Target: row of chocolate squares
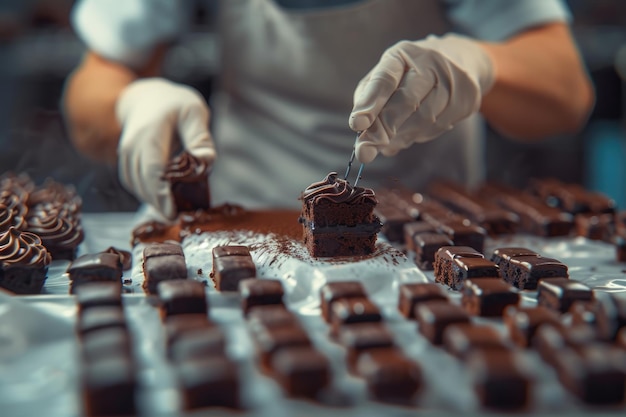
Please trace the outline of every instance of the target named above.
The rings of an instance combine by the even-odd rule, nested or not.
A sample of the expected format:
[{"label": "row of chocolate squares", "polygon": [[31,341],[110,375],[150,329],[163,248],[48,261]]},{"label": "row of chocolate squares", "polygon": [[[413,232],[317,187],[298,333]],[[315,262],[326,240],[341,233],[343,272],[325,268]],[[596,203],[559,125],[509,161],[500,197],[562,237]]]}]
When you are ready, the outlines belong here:
[{"label": "row of chocolate squares", "polygon": [[[492,327],[472,324],[468,313],[462,308],[451,303],[438,284],[417,283],[401,286],[399,308],[407,317],[417,317],[420,332],[436,346],[444,345],[449,352],[468,362],[482,404],[488,407],[517,408],[527,405],[531,380],[523,369],[523,353],[512,348],[512,342],[523,347],[538,345],[542,356],[555,365],[563,384],[586,403],[618,403],[623,400],[624,370],[613,365],[622,363],[620,353],[606,343],[611,338],[598,330],[610,328],[610,316],[614,335],[624,320],[609,314],[618,306],[608,293],[605,298],[599,296],[589,305],[594,305],[597,318],[598,332],[579,318],[575,327],[565,326],[556,313],[543,307],[508,309],[505,318],[511,335],[510,339],[505,338]],[[323,286],[321,293],[323,317],[332,324],[330,336],[347,349],[348,367],[354,374],[365,379],[371,395],[378,400],[410,402],[422,384],[419,364],[407,359],[395,345],[391,335],[381,322],[382,315],[369,300],[360,282],[334,282]],[[291,397],[315,397],[328,386],[330,371],[327,359],[313,348],[305,331],[298,325],[296,317],[285,309],[280,297],[253,300],[252,294],[282,294],[282,286],[275,280],[246,280],[241,283],[242,304],[261,357],[261,370],[275,377]],[[180,302],[177,308],[162,310],[165,319],[170,357],[177,361],[208,356],[224,352],[224,335],[207,321],[206,307],[194,309]],[[202,284],[193,281],[175,280],[158,286],[164,288],[162,304],[171,304],[172,287],[201,289]],[[223,404],[211,397],[187,398],[188,408]],[[563,349],[570,349],[573,353],[565,356],[569,362],[562,363],[554,360]],[[626,330],[614,338],[626,347]],[[510,382],[505,396],[496,388]],[[552,333],[538,330],[545,325],[553,327]],[[175,343],[178,334],[195,330]],[[570,362],[579,364],[574,368],[565,366]]]},{"label": "row of chocolate squares", "polygon": [[[160,283],[164,281],[187,278],[187,266],[182,248],[179,244],[165,243],[153,243],[147,245],[143,251],[143,268],[144,276],[143,289],[150,294],[156,294]],[[240,280],[256,277],[256,267],[250,254],[249,247],[242,245],[225,245],[212,248],[212,269],[210,276],[217,291],[237,292]]]},{"label": "row of chocolate squares", "polygon": [[577,185],[560,183],[553,181],[544,181],[530,192],[519,190],[499,184],[485,184],[478,190],[470,191],[455,183],[440,181],[431,184],[426,195],[413,192],[404,188],[377,190],[380,202],[376,213],[386,225],[384,229],[390,239],[401,238],[401,224],[416,220],[441,220],[446,224],[456,216],[461,216],[490,235],[509,234],[520,232],[544,236],[569,236],[575,228],[576,234],[594,239],[606,239],[616,233],[616,229],[623,225],[624,216],[616,216],[617,208],[614,201],[603,195],[588,191]]},{"label": "row of chocolate squares", "polygon": [[[203,283],[191,280],[171,280],[158,284],[160,312],[164,322],[166,352],[177,372],[184,408],[188,410],[207,407],[241,408],[240,388],[242,383],[240,368],[227,357],[226,350],[227,341],[223,330],[208,319]],[[294,314],[287,310],[282,300],[283,288],[279,281],[248,279],[240,283],[243,309],[257,348],[260,370],[277,381],[289,397],[323,400],[323,393],[329,394],[332,377],[331,365],[327,357],[315,349],[307,333]],[[131,411],[133,394],[138,388],[130,365],[123,373],[121,369],[132,360],[130,339],[121,303],[121,292],[118,285],[110,282],[83,284],[76,291],[78,310],[77,332],[81,343],[84,361],[83,391],[88,415],[109,415]],[[379,339],[377,346],[388,350],[378,350],[359,362],[362,369],[359,374],[366,378],[373,398],[383,401],[409,400],[421,387],[421,373],[418,365],[404,356],[393,344],[391,334],[379,323],[367,323],[367,327],[350,326],[337,335],[349,352],[354,368],[357,352],[361,353],[363,342],[374,337]],[[120,391],[127,393],[119,400],[113,401],[112,395]],[[337,315],[342,315],[341,310],[334,306]]]}]

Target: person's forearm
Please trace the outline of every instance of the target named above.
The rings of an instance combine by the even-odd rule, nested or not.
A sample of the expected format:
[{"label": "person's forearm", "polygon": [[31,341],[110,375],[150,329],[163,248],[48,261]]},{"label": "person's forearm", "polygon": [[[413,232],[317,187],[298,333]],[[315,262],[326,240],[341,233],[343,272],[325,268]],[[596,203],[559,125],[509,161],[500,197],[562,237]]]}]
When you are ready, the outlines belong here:
[{"label": "person's forearm", "polygon": [[492,59],[496,73],[496,80],[492,89],[483,97],[481,111],[492,127],[506,136],[523,140],[534,140],[558,134],[575,132],[583,126],[587,119],[594,102],[594,92],[567,26],[559,23],[543,26],[526,32],[502,44],[481,43]]},{"label": "person's forearm", "polygon": [[121,130],[115,115],[115,104],[119,95],[123,89],[137,77],[135,73],[122,65],[110,62],[90,52],[86,54],[81,64],[67,79],[64,91],[62,105],[64,116],[71,140],[78,151],[96,161],[114,164],[116,160],[116,150]]},{"label": "person's forearm", "polygon": [[95,161],[115,164],[117,157],[116,152],[121,130],[120,126],[115,114],[115,106],[120,93],[136,78],[154,76],[159,73],[160,64],[165,48],[158,47],[150,60],[143,69],[137,72],[123,65],[105,59],[92,52],[88,52],[81,63],[68,78],[65,85],[62,102],[62,109],[71,140],[78,151]]}]

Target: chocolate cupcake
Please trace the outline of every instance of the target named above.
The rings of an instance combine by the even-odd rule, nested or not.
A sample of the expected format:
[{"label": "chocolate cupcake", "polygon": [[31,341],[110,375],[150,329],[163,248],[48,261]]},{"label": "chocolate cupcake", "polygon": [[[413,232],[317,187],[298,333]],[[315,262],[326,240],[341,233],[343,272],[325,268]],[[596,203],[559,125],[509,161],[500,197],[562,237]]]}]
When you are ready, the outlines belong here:
[{"label": "chocolate cupcake", "polygon": [[0,232],[0,287],[17,294],[35,294],[40,293],[45,281],[49,265],[51,261],[51,256],[43,245],[41,240],[37,235],[27,232],[22,232],[11,226],[6,232]]},{"label": "chocolate cupcake", "polygon": [[210,193],[208,180],[209,170],[208,164],[192,155],[187,152],[184,152],[171,160],[165,171],[163,178],[170,183],[175,205],[178,212],[187,211],[191,211],[199,209],[206,209],[210,207]]},{"label": "chocolate cupcake", "polygon": [[58,211],[46,208],[39,205],[30,211],[26,220],[27,224],[27,231],[37,234],[41,239],[43,244],[50,253],[53,260],[68,260],[72,261],[76,258],[77,248],[84,238],[84,232],[79,222],[75,219],[60,216]]}]

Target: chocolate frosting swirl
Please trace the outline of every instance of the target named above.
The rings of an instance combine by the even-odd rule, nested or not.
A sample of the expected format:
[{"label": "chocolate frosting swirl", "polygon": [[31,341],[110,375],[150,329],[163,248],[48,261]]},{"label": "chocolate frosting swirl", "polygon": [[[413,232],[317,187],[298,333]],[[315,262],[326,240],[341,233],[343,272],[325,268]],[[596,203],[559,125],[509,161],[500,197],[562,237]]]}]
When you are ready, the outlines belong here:
[{"label": "chocolate frosting swirl", "polygon": [[42,241],[37,235],[27,232],[21,232],[11,226],[7,231],[0,232],[0,263],[4,269],[13,266],[41,268],[48,266],[51,261],[51,257],[46,248],[42,245]]},{"label": "chocolate frosting swirl", "polygon": [[82,208],[82,200],[73,186],[60,183],[51,179],[47,179],[42,186],[36,188],[30,195],[28,199],[28,204],[30,208],[40,205],[45,205],[49,210],[52,206],[62,215],[76,217]]},{"label": "chocolate frosting swirl", "polygon": [[347,180],[339,179],[337,172],[332,172],[327,175],[323,181],[314,183],[307,187],[302,194],[301,198],[306,203],[312,202],[315,204],[322,200],[329,200],[334,203],[360,203],[368,200],[376,204],[377,202],[375,195],[372,189],[360,187],[352,187]]},{"label": "chocolate frosting swirl", "polygon": [[[25,217],[28,211],[26,206],[17,194],[14,194],[7,190],[2,190],[0,193],[0,212],[0,218],[4,219],[7,216],[10,220],[9,224],[14,226],[20,230],[24,230],[26,225],[25,221]],[[0,219],[0,230],[7,230],[4,226],[4,221]]]},{"label": "chocolate frosting swirl", "polygon": [[207,163],[195,157],[188,152],[184,152],[172,159],[166,168],[163,178],[164,179],[170,182],[194,182],[207,179],[209,168]]},{"label": "chocolate frosting swirl", "polygon": [[79,223],[63,217],[59,217],[55,210],[46,210],[43,206],[38,206],[30,212],[27,218],[27,231],[34,233],[40,236],[45,246],[67,248],[75,248],[84,240],[84,233]]}]

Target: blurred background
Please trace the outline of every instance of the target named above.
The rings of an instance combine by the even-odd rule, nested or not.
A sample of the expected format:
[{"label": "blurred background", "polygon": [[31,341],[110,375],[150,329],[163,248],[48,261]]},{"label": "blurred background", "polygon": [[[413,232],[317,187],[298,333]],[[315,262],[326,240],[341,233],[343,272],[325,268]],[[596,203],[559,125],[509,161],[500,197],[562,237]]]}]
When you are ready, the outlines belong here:
[{"label": "blurred background", "polygon": [[[64,80],[80,60],[84,47],[74,35],[69,24],[69,14],[74,0],[0,0],[0,173],[8,171],[27,172],[38,183],[48,176],[67,184],[74,184],[84,201],[84,212],[135,210],[138,203],[120,188],[114,169],[94,165],[74,151],[65,132],[59,106]],[[597,103],[585,130],[574,136],[555,137],[536,145],[524,145],[506,140],[491,131],[487,142],[488,177],[522,188],[531,177],[555,177],[564,181],[579,183],[590,189],[603,192],[614,198],[621,209],[626,208],[626,112],[624,88],[626,80],[626,0],[568,0],[574,16],[573,31],[596,88]],[[165,61],[164,76],[192,85],[210,98],[212,81],[217,73],[217,44],[212,23],[213,10],[207,7],[203,0],[188,0],[195,9],[194,25],[177,46],[170,51]]]}]

